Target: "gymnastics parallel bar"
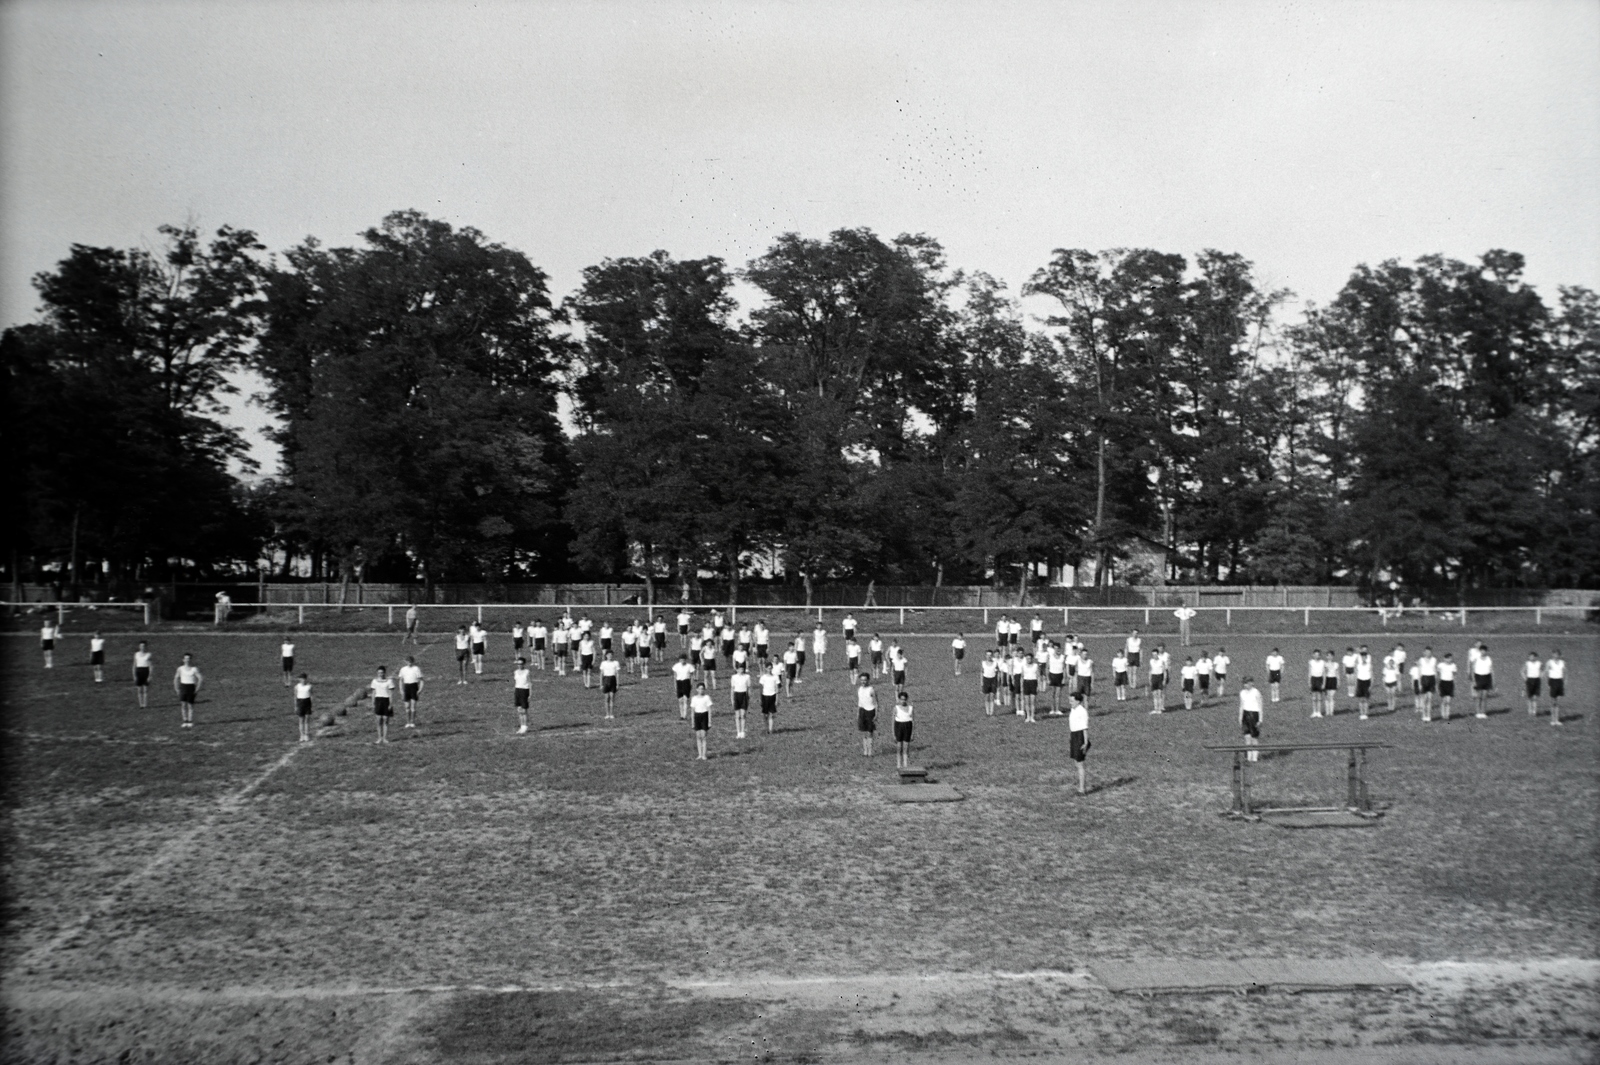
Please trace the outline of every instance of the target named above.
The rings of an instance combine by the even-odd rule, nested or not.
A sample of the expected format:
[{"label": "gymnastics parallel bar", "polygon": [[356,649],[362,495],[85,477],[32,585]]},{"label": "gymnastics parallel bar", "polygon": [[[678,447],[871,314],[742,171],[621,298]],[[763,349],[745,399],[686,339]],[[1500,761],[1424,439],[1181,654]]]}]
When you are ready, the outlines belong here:
[{"label": "gymnastics parallel bar", "polygon": [[[1229,744],[1203,745],[1206,750],[1233,752],[1232,781],[1234,800],[1229,815],[1253,820],[1260,816],[1253,813],[1247,767],[1249,763],[1245,756],[1250,752],[1286,752],[1308,750],[1345,750],[1349,751],[1347,767],[1347,804],[1344,808],[1363,816],[1371,816],[1371,807],[1365,775],[1367,749],[1389,749],[1393,744],[1369,741],[1338,741],[1317,743]],[[1309,807],[1297,809],[1303,812],[1324,812],[1337,810],[1341,807]]]}]

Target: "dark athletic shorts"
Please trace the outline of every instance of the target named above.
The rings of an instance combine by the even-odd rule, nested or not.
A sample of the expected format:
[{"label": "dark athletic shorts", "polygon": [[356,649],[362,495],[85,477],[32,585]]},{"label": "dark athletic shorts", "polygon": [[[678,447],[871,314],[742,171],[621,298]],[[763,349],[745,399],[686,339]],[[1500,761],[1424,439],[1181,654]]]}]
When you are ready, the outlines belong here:
[{"label": "dark athletic shorts", "polygon": [[704,672],[714,675],[716,672],[716,661],[713,656],[712,658],[703,658],[701,664]]},{"label": "dark athletic shorts", "polygon": [[624,643],[624,660],[637,658],[637,645],[633,643]]},{"label": "dark athletic shorts", "polygon": [[457,649],[457,657],[458,661],[464,661],[469,657],[470,653],[468,649]]},{"label": "dark athletic shorts", "polygon": [[287,673],[292,671],[294,663],[294,656],[286,656],[281,658],[282,667],[282,671]]},{"label": "dark athletic shorts", "polygon": [[594,665],[594,654],[586,654],[581,656],[580,665],[582,670],[591,670]]},{"label": "dark athletic shorts", "polygon": [[1439,693],[1441,697],[1453,697],[1455,685],[1454,680],[1439,680],[1438,685]]},{"label": "dark athletic shorts", "polygon": [[689,626],[685,624],[686,625],[678,625],[678,631],[681,636],[686,636],[689,631]]},{"label": "dark athletic shorts", "polygon": [[893,674],[893,683],[898,686],[903,686],[905,683],[905,670],[896,670]]},{"label": "dark athletic shorts", "polygon": [[1358,698],[1366,698],[1370,696],[1372,682],[1370,678],[1366,679],[1358,679],[1356,683],[1356,693]]},{"label": "dark athletic shorts", "polygon": [[1182,691],[1185,693],[1193,693],[1195,690],[1195,680],[1188,678],[1184,678],[1182,681]]},{"label": "dark athletic shorts", "polygon": [[1419,678],[1422,692],[1426,693],[1430,693],[1435,690],[1436,682],[1436,674],[1423,674]]},{"label": "dark athletic shorts", "polygon": [[298,716],[304,717],[312,715],[312,700],[308,698],[306,699],[296,699],[296,711]]},{"label": "dark athletic shorts", "polygon": [[755,653],[758,658],[764,659],[769,657],[769,644],[763,643],[757,643],[755,646]]},{"label": "dark athletic shorts", "polygon": [[847,660],[847,668],[852,672],[858,671],[859,667],[859,657],[849,657]]},{"label": "dark athletic shorts", "polygon": [[866,733],[875,733],[876,729],[876,711],[868,711],[864,709],[858,708],[858,731]]},{"label": "dark athletic shorts", "polygon": [[663,648],[666,646],[666,632],[653,633],[653,641],[656,648]]},{"label": "dark athletic shorts", "polygon": [[417,683],[402,683],[402,696],[404,701],[409,702],[415,702],[418,698],[420,685]]},{"label": "dark athletic shorts", "polygon": [[150,673],[149,667],[135,667],[135,683],[137,687],[147,687]]},{"label": "dark athletic shorts", "polygon": [[393,716],[389,697],[374,697],[373,702],[373,711],[376,716],[387,717]]},{"label": "dark athletic shorts", "polygon": [[540,637],[532,639],[532,650],[538,652],[544,652],[546,642],[544,638]]},{"label": "dark athletic shorts", "polygon": [[1019,672],[1011,674],[1009,686],[1012,692],[1015,693],[1020,692],[1022,688],[1022,678]]},{"label": "dark athletic shorts", "polygon": [[614,676],[602,676],[602,693],[615,693],[617,690],[617,678]]},{"label": "dark athletic shorts", "polygon": [[964,659],[965,653],[965,648],[953,648],[954,659],[958,661]]},{"label": "dark athletic shorts", "polygon": [[91,652],[91,665],[104,665],[104,649]]},{"label": "dark athletic shorts", "polygon": [[676,697],[681,698],[688,698],[691,694],[692,680],[676,680],[675,687]]},{"label": "dark athletic shorts", "polygon": [[521,651],[524,645],[524,637],[520,636],[515,636],[513,639],[513,647],[514,651]]},{"label": "dark athletic shorts", "polygon": [[486,645],[481,642],[474,642],[471,648],[473,655],[482,656],[486,654]]},{"label": "dark athletic shorts", "polygon": [[882,651],[874,651],[870,653],[873,666],[877,667],[881,667],[884,660],[884,656]]},{"label": "dark athletic shorts", "polygon": [[1281,683],[1281,671],[1277,670],[1272,670],[1268,672],[1268,680],[1269,684]]},{"label": "dark athletic shorts", "polygon": [[526,709],[529,707],[530,689],[524,688],[514,688],[514,707],[520,709]]},{"label": "dark athletic shorts", "polygon": [[1069,754],[1072,760],[1078,762],[1084,762],[1091,745],[1085,730],[1070,732]]},{"label": "dark athletic shorts", "polygon": [[1055,673],[1053,672],[1048,675],[1048,682],[1050,687],[1055,688],[1060,688],[1064,687],[1065,681],[1065,675],[1062,673]]},{"label": "dark athletic shorts", "polygon": [[1209,692],[1211,679],[1211,674],[1200,674],[1198,677],[1199,687],[1202,692]]},{"label": "dark athletic shorts", "polygon": [[1126,672],[1118,672],[1114,674],[1114,686],[1119,687],[1125,687],[1128,682],[1128,676]]},{"label": "dark athletic shorts", "polygon": [[726,658],[731,658],[735,645],[734,641],[730,640],[723,640],[721,643],[721,655]]},{"label": "dark athletic shorts", "polygon": [[184,703],[194,703],[196,696],[196,686],[192,684],[180,684],[180,701]]},{"label": "dark athletic shorts", "polygon": [[1541,682],[1540,678],[1525,678],[1526,693],[1528,698],[1535,698],[1539,696],[1541,687]]},{"label": "dark athletic shorts", "polygon": [[735,710],[747,710],[749,705],[749,692],[733,692],[733,706]]},{"label": "dark athletic shorts", "polygon": [[996,677],[983,677],[981,682],[983,694],[988,695],[995,693],[997,686]]},{"label": "dark athletic shorts", "polygon": [[798,663],[785,663],[785,673],[790,682],[795,679],[798,669]]},{"label": "dark athletic shorts", "polygon": [[803,667],[806,661],[806,652],[803,650],[797,650],[797,662],[798,666]]},{"label": "dark athletic shorts", "polygon": [[1549,690],[1549,694],[1551,698],[1560,698],[1564,696],[1564,677],[1560,678],[1549,678],[1548,684]]},{"label": "dark athletic shorts", "polygon": [[1255,738],[1260,738],[1260,715],[1253,711],[1245,711],[1241,719],[1241,730],[1243,734]]},{"label": "dark athletic shorts", "polygon": [[41,649],[44,651],[53,651],[54,641],[52,639],[41,640]]},{"label": "dark athletic shorts", "polygon": [[776,694],[770,695],[763,694],[761,696],[761,712],[765,715],[769,715],[775,713],[777,708],[777,698]]},{"label": "dark athletic shorts", "polygon": [[707,712],[697,712],[693,714],[692,727],[694,731],[708,731],[710,714]]},{"label": "dark athletic shorts", "polygon": [[1151,692],[1163,690],[1165,683],[1165,673],[1150,674],[1149,684]]},{"label": "dark athletic shorts", "polygon": [[1475,691],[1491,691],[1493,686],[1492,674],[1473,674],[1473,687]]},{"label": "dark athletic shorts", "polygon": [[600,649],[602,652],[613,649],[613,641],[611,637],[605,637],[600,639]]},{"label": "dark athletic shorts", "polygon": [[908,743],[912,740],[913,721],[894,721],[893,726],[894,738],[896,742],[904,742]]},{"label": "dark athletic shorts", "polygon": [[1078,694],[1087,699],[1091,693],[1093,677],[1080,677],[1079,680]]},{"label": "dark athletic shorts", "polygon": [[1038,683],[1037,679],[1024,679],[1022,682],[1022,694],[1027,695],[1036,695],[1038,690]]},{"label": "dark athletic shorts", "polygon": [[1131,652],[1127,654],[1127,659],[1130,669],[1136,669],[1141,663],[1140,652]]},{"label": "dark athletic shorts", "polygon": [[1310,676],[1310,692],[1317,693],[1324,690],[1325,677],[1319,676]]}]

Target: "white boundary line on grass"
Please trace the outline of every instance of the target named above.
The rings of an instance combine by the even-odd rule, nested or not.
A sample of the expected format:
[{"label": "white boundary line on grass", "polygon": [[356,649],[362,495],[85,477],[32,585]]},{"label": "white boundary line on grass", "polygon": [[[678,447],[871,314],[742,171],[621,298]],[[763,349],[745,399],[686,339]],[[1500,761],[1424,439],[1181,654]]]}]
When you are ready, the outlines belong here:
[{"label": "white boundary line on grass", "polygon": [[13,974],[36,965],[84,932],[95,919],[110,912],[132,886],[187,854],[195,840],[212,827],[221,815],[233,813],[246,798],[291,761],[301,748],[297,745],[240,789],[223,796],[211,813],[181,835],[167,842],[140,868],[119,880],[112,888],[93,903],[75,920],[48,942],[32,949],[20,957],[13,967]]},{"label": "white boundary line on grass", "polygon": [[[1357,632],[1251,632],[1230,630],[1220,633],[1192,633],[1191,645],[1209,644],[1227,639],[1350,639],[1392,635],[1397,638],[1431,637],[1442,632],[1457,632],[1466,639],[1558,638],[1591,639],[1600,638],[1600,632],[1555,632],[1548,628],[1524,632],[1475,630],[1369,630]],[[125,633],[111,632],[107,637],[124,636],[277,638],[280,632],[152,630]],[[326,638],[335,637],[392,639],[392,632],[320,632],[294,629],[296,638]],[[969,631],[983,634],[988,630],[969,630],[962,632],[911,632],[885,629],[880,630],[899,637],[952,639]],[[1148,630],[1140,630],[1146,641],[1171,635],[1176,640],[1180,634]],[[441,639],[415,645],[422,648],[444,644],[452,633],[432,633]],[[22,637],[37,639],[37,634],[29,632],[0,632],[0,636]],[[1117,638],[1120,633],[1084,633],[1091,639]],[[836,634],[829,632],[830,641],[836,639]],[[510,636],[497,633],[508,642]]]},{"label": "white boundary line on grass", "polygon": [[[760,974],[715,980],[695,979],[524,982],[503,984],[321,985],[282,987],[239,985],[202,988],[167,985],[85,985],[61,987],[7,988],[1,997],[12,1006],[45,1006],[123,997],[145,1001],[204,1002],[302,998],[375,997],[414,995],[555,993],[572,991],[645,990],[662,987],[692,992],[743,992],[876,985],[881,988],[934,983],[975,984],[1033,981],[1063,985],[1082,991],[1104,990],[1093,974],[1091,970],[1060,970],[969,972],[880,973],[794,977]],[[1413,962],[1382,960],[1386,966],[1420,985],[1446,985],[1484,981],[1570,980],[1585,983],[1600,983],[1600,960],[1566,957],[1474,962]]]}]

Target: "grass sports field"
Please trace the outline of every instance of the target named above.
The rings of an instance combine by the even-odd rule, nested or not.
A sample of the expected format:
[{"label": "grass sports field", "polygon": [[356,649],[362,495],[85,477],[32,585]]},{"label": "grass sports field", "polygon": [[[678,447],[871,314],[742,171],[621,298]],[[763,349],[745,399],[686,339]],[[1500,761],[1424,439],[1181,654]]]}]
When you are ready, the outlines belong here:
[{"label": "grass sports field", "polygon": [[[1343,694],[1336,719],[1307,719],[1305,653],[1329,637],[1229,635],[1230,697],[1152,718],[1146,697],[1114,703],[1108,683],[1113,637],[1087,640],[1097,664],[1088,796],[1078,797],[1063,718],[984,717],[975,662],[952,678],[947,638],[909,637],[916,760],[965,795],[959,803],[891,804],[880,793],[895,775],[886,722],[875,759],[862,758],[837,634],[825,675],[808,671],[769,736],[752,710],[750,738],[736,741],[724,685],[704,764],[675,708],[670,672],[623,684],[615,722],[601,721],[601,697],[573,678],[536,673],[530,734],[514,734],[508,636],[495,636],[484,676],[459,687],[447,637],[425,637],[421,727],[379,748],[366,703],[300,745],[272,634],[156,633],[151,709],[138,710],[128,673],[135,635],[110,638],[106,684],[91,683],[85,633],[69,632],[50,672],[29,637],[2,640],[6,750],[6,1061],[467,1062],[661,1060],[881,1061],[989,1056],[1101,1061],[1592,1061],[1600,1050],[1600,824],[1600,641],[1591,635],[1488,636],[1500,683],[1488,718],[1425,724],[1406,707],[1359,722]],[[1384,815],[1373,828],[1297,830],[1228,821],[1228,759],[1201,746],[1238,737],[1233,691],[1275,645],[1289,661],[1284,703],[1266,707],[1264,743],[1367,737],[1395,745],[1371,755],[1369,779]],[[1092,976],[1097,960],[1378,957],[1413,980],[1411,991],[1135,997],[1108,993]],[[320,717],[404,658],[393,635],[300,633],[296,666],[312,674]],[[1307,751],[1262,761],[1255,775],[1256,800],[1291,806],[1343,797],[1342,754]],[[1526,714],[1516,670],[1528,651],[1555,647],[1570,663],[1562,729]],[[182,650],[193,651],[206,679],[192,730],[182,730],[169,678]],[[1462,659],[1469,635],[1429,637]],[[1380,655],[1393,633],[1364,637]]]}]

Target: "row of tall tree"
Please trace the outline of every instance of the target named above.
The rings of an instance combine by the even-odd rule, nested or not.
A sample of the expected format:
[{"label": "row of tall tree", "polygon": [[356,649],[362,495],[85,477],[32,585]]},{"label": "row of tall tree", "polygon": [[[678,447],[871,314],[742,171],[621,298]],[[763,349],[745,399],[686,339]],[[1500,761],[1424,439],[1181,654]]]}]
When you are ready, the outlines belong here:
[{"label": "row of tall tree", "polygon": [[[12,561],[59,559],[73,572],[88,559],[124,575],[311,556],[320,575],[434,581],[600,577],[682,582],[709,570],[734,585],[759,569],[802,583],[843,578],[919,583],[1030,580],[1037,564],[1072,565],[1095,580],[1144,579],[1133,544],[1167,545],[1172,576],[1188,580],[1358,583],[1422,593],[1455,586],[1591,584],[1600,579],[1600,300],[1586,288],[1561,288],[1553,306],[1522,281],[1522,257],[1493,250],[1472,264],[1436,257],[1358,267],[1336,299],[1285,322],[1288,293],[1264,288],[1241,256],[1209,250],[1189,259],[1149,249],[1058,249],[1015,296],[989,275],[952,270],[935,239],[849,229],[816,240],[788,233],[739,271],[717,258],[678,260],[663,252],[599,262],[559,304],[528,257],[474,230],[399,211],[348,248],[308,241],[271,259],[249,231],[168,228],[160,253],[75,246],[55,271],[40,276],[41,320],[4,333],[7,475],[23,516],[8,531]],[[243,368],[262,376],[284,458],[275,478],[241,484],[242,440],[219,419]],[[742,279],[759,297],[741,307],[734,286]]]}]

